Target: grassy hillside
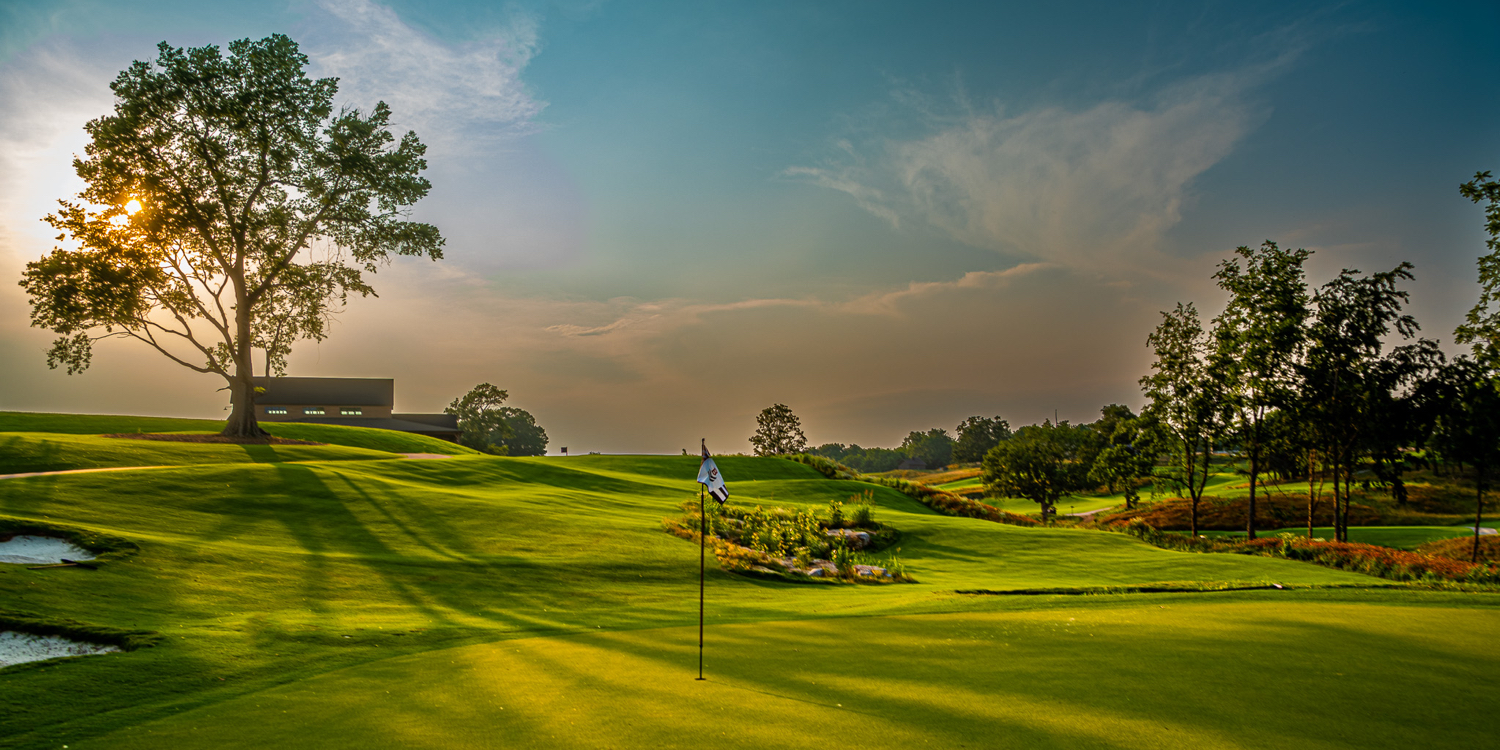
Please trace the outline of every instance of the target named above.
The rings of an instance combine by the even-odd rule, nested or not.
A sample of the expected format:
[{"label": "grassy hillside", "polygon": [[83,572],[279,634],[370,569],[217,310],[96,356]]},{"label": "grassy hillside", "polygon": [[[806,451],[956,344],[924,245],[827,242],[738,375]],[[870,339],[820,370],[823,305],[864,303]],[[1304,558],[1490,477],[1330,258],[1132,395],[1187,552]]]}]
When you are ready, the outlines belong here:
[{"label": "grassy hillside", "polygon": [[[887,487],[873,487],[877,518],[901,530],[900,554],[919,583],[877,587],[781,584],[708,570],[710,682],[694,683],[698,549],[661,531],[660,520],[696,494],[694,457],[456,458],[440,461],[193,462],[168,443],[142,443],[140,461],[174,468],[0,480],[0,515],[111,534],[137,544],[140,551],[95,570],[0,567],[0,608],[107,627],[156,631],[164,641],[146,650],[0,669],[0,748],[352,746],[369,747],[826,746],[837,737],[860,736],[861,744],[1038,745],[1192,744],[1211,746],[1289,744],[1292,737],[1381,745],[1412,739],[1384,724],[1425,715],[1428,744],[1464,745],[1490,727],[1470,708],[1498,701],[1495,595],[1368,589],[1386,582],[1289,560],[1168,552],[1119,534],[1073,529],[1030,529],[938,515]],[[827,480],[809,467],[778,459],[723,457],[733,502],[817,509],[872,488],[866,483]],[[957,591],[1095,587],[1164,582],[1284,584],[1289,590],[1142,596],[975,596]],[[1411,687],[1377,720],[1339,708],[1306,728],[1309,707],[1392,701],[1374,672]]]},{"label": "grassy hillside", "polygon": [[217,463],[253,463],[394,458],[393,453],[428,453],[444,455],[478,455],[471,449],[431,437],[380,429],[289,423],[262,423],[263,428],[279,437],[329,444],[325,446],[203,444],[141,441],[100,437],[105,434],[158,433],[214,433],[223,425],[214,421],[142,417],[0,412],[0,474],[127,466],[183,465]]}]

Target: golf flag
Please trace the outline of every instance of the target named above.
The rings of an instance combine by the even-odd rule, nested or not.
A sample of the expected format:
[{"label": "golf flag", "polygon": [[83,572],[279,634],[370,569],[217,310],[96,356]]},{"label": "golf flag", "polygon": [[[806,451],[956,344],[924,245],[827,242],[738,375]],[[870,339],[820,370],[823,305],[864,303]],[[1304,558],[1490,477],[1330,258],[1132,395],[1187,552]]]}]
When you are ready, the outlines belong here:
[{"label": "golf flag", "polygon": [[697,481],[706,487],[709,494],[722,505],[728,499],[728,493],[722,477],[715,463],[706,448],[706,443],[702,451],[702,460]]}]

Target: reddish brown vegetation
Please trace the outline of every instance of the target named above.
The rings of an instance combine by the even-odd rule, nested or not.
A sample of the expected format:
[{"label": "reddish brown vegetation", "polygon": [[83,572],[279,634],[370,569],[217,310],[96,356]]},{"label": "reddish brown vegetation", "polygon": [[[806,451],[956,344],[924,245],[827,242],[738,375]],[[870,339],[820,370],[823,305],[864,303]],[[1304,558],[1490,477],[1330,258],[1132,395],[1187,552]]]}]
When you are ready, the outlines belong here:
[{"label": "reddish brown vegetation", "polygon": [[[1418,551],[1425,554],[1462,561],[1469,561],[1474,547],[1474,536],[1465,536],[1456,538],[1431,542],[1419,546]],[[1500,562],[1500,535],[1486,535],[1479,537],[1478,552],[1478,560],[1493,563]]]},{"label": "reddish brown vegetation", "polygon": [[[1143,505],[1135,510],[1113,513],[1099,520],[1103,524],[1120,525],[1137,518],[1156,528],[1167,530],[1188,530],[1190,526],[1190,501],[1182,498]],[[1257,497],[1256,526],[1260,529],[1271,530],[1306,526],[1306,497],[1275,495]],[[1247,524],[1248,498],[1222,499],[1210,496],[1203,498],[1198,507],[1199,528],[1203,530],[1243,530]],[[1381,521],[1381,513],[1369,507],[1355,504],[1350,507],[1350,525],[1367,525]],[[1332,526],[1332,501],[1329,497],[1320,502],[1314,518],[1314,525]]]}]

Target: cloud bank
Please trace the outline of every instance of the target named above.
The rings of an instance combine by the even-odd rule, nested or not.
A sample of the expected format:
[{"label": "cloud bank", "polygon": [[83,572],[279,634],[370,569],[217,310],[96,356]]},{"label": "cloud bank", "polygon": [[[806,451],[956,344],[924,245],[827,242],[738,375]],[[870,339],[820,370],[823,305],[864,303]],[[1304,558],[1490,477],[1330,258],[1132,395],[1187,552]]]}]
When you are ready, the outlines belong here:
[{"label": "cloud bank", "polygon": [[531,96],[521,75],[539,48],[537,20],[519,11],[512,14],[509,26],[478,41],[451,45],[434,39],[403,21],[392,9],[367,0],[323,0],[317,4],[327,22],[310,24],[307,49],[315,75],[340,78],[340,99],[365,109],[382,99],[393,108],[393,118],[404,128],[417,130],[430,143],[471,153],[479,146],[491,146],[534,131],[534,121],[546,105]]},{"label": "cloud bank", "polygon": [[1139,104],[1115,99],[1080,108],[1052,106],[1012,114],[999,105],[980,111],[965,106],[955,115],[921,114],[923,135],[911,138],[877,138],[858,144],[840,140],[838,155],[819,165],[787,168],[785,175],[850,195],[861,207],[895,224],[917,222],[967,244],[1022,258],[1113,270],[1155,256],[1166,231],[1179,222],[1194,179],[1222,160],[1268,113],[1250,98],[1250,91],[1284,62],[1273,65],[1195,78],[1175,85]]}]

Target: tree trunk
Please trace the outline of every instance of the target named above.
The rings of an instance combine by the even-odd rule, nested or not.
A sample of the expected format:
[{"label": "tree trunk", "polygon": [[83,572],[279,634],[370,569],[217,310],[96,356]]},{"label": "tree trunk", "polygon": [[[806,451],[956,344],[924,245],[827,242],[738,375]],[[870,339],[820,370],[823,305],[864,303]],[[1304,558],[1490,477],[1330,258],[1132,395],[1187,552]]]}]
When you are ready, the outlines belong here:
[{"label": "tree trunk", "polygon": [[1484,485],[1483,480],[1482,468],[1478,467],[1480,471],[1479,476],[1476,477],[1477,497],[1476,502],[1476,517],[1473,544],[1471,552],[1471,562],[1477,562],[1479,546]]},{"label": "tree trunk", "polygon": [[245,292],[242,272],[240,278],[235,280],[236,294],[236,335],[233,343],[234,353],[234,374],[230,381],[232,411],[220,435],[237,438],[262,438],[270,435],[258,426],[254,410],[255,393],[253,381],[253,359],[250,306]]},{"label": "tree trunk", "polygon": [[1307,455],[1308,477],[1309,490],[1307,512],[1307,540],[1312,541],[1314,533],[1314,521],[1316,504],[1317,500],[1314,481],[1315,477],[1315,451],[1308,450]]},{"label": "tree trunk", "polygon": [[1340,473],[1336,451],[1332,469],[1333,481],[1333,495],[1334,505],[1332,511],[1332,521],[1335,533],[1335,541],[1340,542],[1344,541],[1342,536],[1339,511],[1340,509]]},{"label": "tree trunk", "polygon": [[1256,527],[1255,523],[1256,505],[1256,486],[1258,479],[1258,446],[1252,443],[1252,448],[1250,452],[1250,488],[1247,525],[1247,540],[1256,540]]}]

